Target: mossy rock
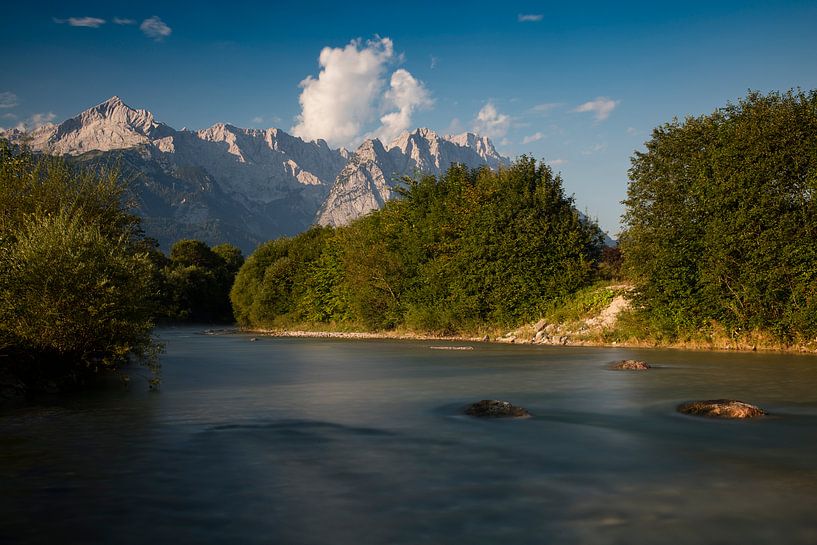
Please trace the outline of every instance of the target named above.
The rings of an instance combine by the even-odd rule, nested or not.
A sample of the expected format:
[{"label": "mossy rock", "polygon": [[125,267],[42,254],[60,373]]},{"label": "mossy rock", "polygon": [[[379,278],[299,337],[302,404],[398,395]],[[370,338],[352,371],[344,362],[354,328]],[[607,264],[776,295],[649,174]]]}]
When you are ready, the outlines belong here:
[{"label": "mossy rock", "polygon": [[692,401],[679,405],[677,410],[683,414],[713,418],[732,419],[745,419],[759,417],[767,414],[767,412],[756,406],[737,400],[718,399],[716,400]]},{"label": "mossy rock", "polygon": [[612,365],[612,368],[618,370],[647,370],[651,368],[649,364],[643,361],[637,360],[627,359],[629,360],[622,360],[617,362]]},{"label": "mossy rock", "polygon": [[531,415],[526,409],[514,405],[507,401],[497,400],[482,400],[471,405],[466,409],[465,413],[471,416],[487,418],[521,418],[530,417]]}]

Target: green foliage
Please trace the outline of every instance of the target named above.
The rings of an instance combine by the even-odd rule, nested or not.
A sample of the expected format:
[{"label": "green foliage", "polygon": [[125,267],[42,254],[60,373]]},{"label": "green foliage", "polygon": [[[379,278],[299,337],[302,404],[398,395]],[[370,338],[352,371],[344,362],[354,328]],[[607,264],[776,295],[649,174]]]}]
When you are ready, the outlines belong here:
[{"label": "green foliage", "polygon": [[[131,355],[144,355],[154,348],[151,339],[155,269],[150,257],[151,242],[143,237],[137,218],[122,205],[124,189],[115,170],[73,171],[61,158],[35,157],[26,152],[16,152],[6,143],[0,142],[0,350],[5,356],[0,362],[35,389],[47,382],[57,381],[67,386],[81,382],[99,370],[117,368]],[[144,360],[155,370],[155,361]]]},{"label": "green foliage", "polygon": [[[331,233],[331,229],[314,228],[295,237],[278,239],[261,245],[247,260],[241,268],[230,293],[236,320],[240,325],[277,326],[300,322],[312,315],[321,315],[325,312],[319,306],[325,293],[318,279],[313,280],[311,274],[321,256],[327,238]],[[332,263],[327,256],[327,265]]]},{"label": "green foliage", "polygon": [[671,339],[716,323],[730,332],[765,330],[786,341],[817,334],[817,211],[814,197],[817,190],[817,91],[763,94],[754,92],[736,104],[730,104],[710,115],[670,122],[654,130],[645,152],[637,152],[632,159],[625,220],[628,228],[621,241],[627,270],[638,282],[637,304],[659,336]]},{"label": "green foliage", "polygon": [[243,257],[240,250],[230,244],[221,244],[212,248],[199,240],[180,240],[171,247],[170,258],[166,259],[162,271],[163,296],[161,316],[174,321],[213,322],[233,322],[234,318],[229,298],[230,291],[237,273],[243,263]]},{"label": "green foliage", "polygon": [[438,179],[430,175],[416,180],[406,179],[398,189],[403,197],[341,229],[315,229],[292,239],[278,239],[261,246],[244,264],[231,294],[239,324],[251,326],[282,326],[307,323],[351,324],[373,330],[400,328],[450,333],[491,325],[508,325],[539,317],[551,301],[578,289],[590,280],[600,253],[601,233],[593,223],[579,219],[571,198],[564,195],[561,179],[545,166],[525,157],[509,168],[494,172],[487,169],[472,171],[456,164]]},{"label": "green foliage", "polygon": [[553,302],[552,308],[544,315],[549,323],[567,323],[576,322],[598,314],[610,305],[615,297],[624,293],[624,288],[611,286],[608,282],[601,282],[583,288],[568,296]]}]

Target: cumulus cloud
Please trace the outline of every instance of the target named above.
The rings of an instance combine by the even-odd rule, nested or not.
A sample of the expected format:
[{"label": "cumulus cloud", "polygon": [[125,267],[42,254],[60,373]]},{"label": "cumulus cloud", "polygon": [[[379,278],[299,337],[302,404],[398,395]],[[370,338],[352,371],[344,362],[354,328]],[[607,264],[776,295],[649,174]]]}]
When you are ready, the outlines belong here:
[{"label": "cumulus cloud", "polygon": [[261,116],[256,116],[251,119],[251,123],[255,125],[259,125],[259,124],[263,123],[263,117]]},{"label": "cumulus cloud", "polygon": [[634,127],[628,127],[626,131],[628,135],[634,135],[632,136],[639,134],[638,130]]},{"label": "cumulus cloud", "polygon": [[0,108],[4,109],[16,107],[19,103],[18,98],[14,93],[6,91],[8,92],[0,92]]},{"label": "cumulus cloud", "polygon": [[97,28],[106,23],[104,19],[93,17],[72,17],[65,19],[53,18],[53,21],[58,24],[67,24],[73,27],[78,27]]},{"label": "cumulus cloud", "polygon": [[52,112],[47,113],[35,113],[24,121],[19,122],[14,128],[24,132],[34,130],[51,123],[57,116]]},{"label": "cumulus cloud", "polygon": [[427,89],[405,69],[397,69],[390,78],[390,87],[385,94],[385,102],[388,106],[397,110],[387,113],[380,118],[381,126],[374,134],[384,142],[389,142],[411,127],[411,120],[413,112],[417,109],[430,107],[433,103]]},{"label": "cumulus cloud", "polygon": [[139,28],[146,36],[156,41],[161,41],[172,34],[172,30],[159,16],[152,16],[142,22]]},{"label": "cumulus cloud", "polygon": [[113,23],[117,25],[133,25],[137,23],[134,19],[115,17],[113,19]]},{"label": "cumulus cloud", "polygon": [[606,97],[599,97],[594,100],[586,102],[576,107],[572,112],[592,112],[596,121],[603,121],[607,119],[611,113],[619,103],[620,101],[610,99]]},{"label": "cumulus cloud", "polygon": [[356,40],[341,48],[324,47],[319,56],[320,71],[316,79],[310,75],[299,84],[302,89],[299,99],[301,110],[296,123],[291,129],[292,133],[308,140],[324,139],[332,146],[351,146],[357,143],[368,127],[379,121],[379,126],[366,135],[389,140],[411,126],[411,118],[414,111],[421,108],[429,107],[432,103],[429,93],[422,83],[415,78],[405,69],[398,69],[391,74],[387,86],[386,77],[389,65],[395,58],[392,40],[386,37],[364,42]]},{"label": "cumulus cloud", "polygon": [[548,161],[547,160],[547,164],[551,166],[560,166],[568,163],[568,161],[564,159],[556,159]]},{"label": "cumulus cloud", "polygon": [[524,145],[538,141],[544,138],[544,134],[541,132],[537,132],[531,135],[530,135],[523,138],[522,143]]},{"label": "cumulus cloud", "polygon": [[543,14],[518,14],[518,22],[540,22],[543,18]]},{"label": "cumulus cloud", "polygon": [[482,136],[487,136],[493,139],[503,138],[507,133],[510,126],[511,120],[510,116],[499,113],[493,103],[489,102],[482,107],[473,123],[474,131]]}]

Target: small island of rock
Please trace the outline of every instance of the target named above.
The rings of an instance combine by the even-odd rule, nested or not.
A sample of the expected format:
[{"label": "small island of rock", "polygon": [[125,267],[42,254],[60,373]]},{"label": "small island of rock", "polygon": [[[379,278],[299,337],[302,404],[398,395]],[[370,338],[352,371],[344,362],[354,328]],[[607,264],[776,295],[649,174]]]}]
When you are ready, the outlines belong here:
[{"label": "small island of rock", "polygon": [[465,413],[470,416],[494,418],[503,417],[510,417],[519,418],[530,417],[531,415],[526,409],[514,405],[507,401],[495,400],[482,400],[471,405],[466,409]]},{"label": "small island of rock", "polygon": [[678,406],[677,410],[683,414],[715,418],[732,419],[744,419],[757,417],[768,414],[764,410],[756,406],[738,400],[717,399],[719,400],[689,401]]},{"label": "small island of rock", "polygon": [[643,361],[637,360],[622,360],[613,364],[612,368],[616,370],[647,370],[651,368],[649,364]]}]

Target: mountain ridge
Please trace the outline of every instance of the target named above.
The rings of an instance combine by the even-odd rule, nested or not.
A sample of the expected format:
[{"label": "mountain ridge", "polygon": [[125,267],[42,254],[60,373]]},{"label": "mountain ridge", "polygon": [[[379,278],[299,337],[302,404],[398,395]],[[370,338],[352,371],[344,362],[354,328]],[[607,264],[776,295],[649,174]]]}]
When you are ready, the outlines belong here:
[{"label": "mountain ridge", "polygon": [[394,196],[390,183],[405,176],[443,173],[453,161],[475,168],[485,165],[495,169],[510,162],[499,154],[489,139],[470,133],[441,136],[426,127],[404,132],[391,142],[367,139],[354,151],[330,148],[324,140],[307,141],[276,128],[258,129],[237,127],[228,123],[218,123],[200,130],[175,129],[157,120],[149,110],[132,108],[116,95],[58,124],[48,124],[26,132],[16,129],[0,131],[0,137],[29,147],[35,152],[66,156],[73,162],[90,165],[120,163],[135,192],[138,213],[144,218],[145,230],[166,248],[175,238],[196,236],[210,242],[237,242],[226,238],[238,236],[238,243],[246,252],[267,239],[297,234],[315,224],[341,226],[375,209]]}]

